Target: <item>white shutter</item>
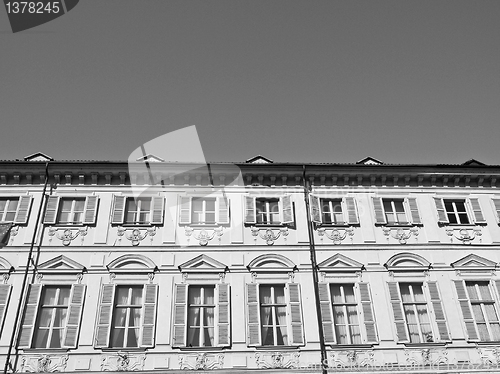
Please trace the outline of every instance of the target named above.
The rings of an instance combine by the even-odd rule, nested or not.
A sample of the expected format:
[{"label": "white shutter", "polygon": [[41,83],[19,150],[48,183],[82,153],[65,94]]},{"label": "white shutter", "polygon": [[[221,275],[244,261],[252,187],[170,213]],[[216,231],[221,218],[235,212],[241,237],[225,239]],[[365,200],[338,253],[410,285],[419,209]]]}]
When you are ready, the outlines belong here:
[{"label": "white shutter", "polygon": [[261,345],[261,337],[260,314],[259,287],[258,284],[252,283],[246,285],[247,314],[247,330],[248,346],[257,346]]},{"label": "white shutter", "polygon": [[188,292],[188,286],[185,284],[176,284],[175,287],[174,313],[173,334],[173,347],[185,347],[186,345],[187,312]]},{"label": "white shutter", "polygon": [[440,341],[451,341],[446,318],[437,282],[433,281],[428,281],[427,285],[429,292],[431,303],[433,308],[435,321],[438,329]]},{"label": "white shutter", "polygon": [[179,223],[182,224],[191,224],[191,197],[181,196],[179,198]]},{"label": "white shutter", "polygon": [[80,326],[84,302],[86,286],[81,284],[74,284],[71,289],[70,301],[67,313],[67,317],[65,330],[63,343],[63,347],[68,348],[76,348]]},{"label": "white shutter", "polygon": [[469,198],[468,201],[471,208],[472,214],[473,219],[475,224],[485,224],[487,223],[483,215],[480,204],[478,198]]},{"label": "white shutter", "polygon": [[330,287],[328,283],[318,283],[320,306],[321,313],[323,332],[325,344],[336,344],[336,338],[334,330],[334,326],[332,306],[330,290]]},{"label": "white shutter", "polygon": [[383,207],[382,198],[378,197],[372,197],[372,201],[373,203],[375,216],[376,224],[385,224],[387,223],[384,209]]},{"label": "white shutter", "polygon": [[492,199],[493,206],[496,213],[497,222],[500,223],[500,199]]},{"label": "white shutter", "polygon": [[9,301],[12,288],[12,285],[2,284],[0,286],[0,332],[2,329]]},{"label": "white shutter", "polygon": [[378,343],[378,338],[376,324],[369,284],[364,282],[356,284],[359,291],[361,308],[362,310],[363,319],[366,336],[366,343]]},{"label": "white shutter", "polygon": [[227,197],[219,197],[217,198],[218,208],[218,219],[217,223],[220,224],[229,224],[229,217],[230,219],[229,212],[229,201]]},{"label": "white shutter", "polygon": [[449,220],[446,212],[443,199],[441,198],[434,197],[434,201],[435,203],[438,216],[438,223],[441,224],[449,224]]},{"label": "white shutter", "polygon": [[288,224],[293,223],[294,219],[293,218],[293,205],[291,199],[291,195],[287,195],[280,198],[281,208],[281,223],[284,224]]},{"label": "white shutter", "polygon": [[244,223],[247,224],[255,224],[256,222],[256,208],[255,197],[247,196],[245,196],[245,219]]},{"label": "white shutter", "polygon": [[152,198],[152,215],[151,224],[157,224],[159,225],[163,223],[165,201],[164,197],[155,196],[153,197]]},{"label": "white shutter", "polygon": [[47,224],[55,224],[56,222],[58,209],[59,207],[59,202],[60,198],[59,196],[55,196],[51,195],[53,196],[48,196],[48,199],[45,212],[44,223]]},{"label": "white shutter", "polygon": [[24,315],[20,334],[19,339],[19,348],[30,348],[35,328],[36,319],[38,311],[39,303],[41,298],[42,286],[41,284],[32,284],[29,288],[29,292]]},{"label": "white shutter", "polygon": [[97,196],[87,196],[85,202],[83,224],[95,224],[96,222],[97,211],[98,207],[99,197]]},{"label": "white shutter", "polygon": [[108,347],[111,330],[111,323],[113,312],[115,289],[115,284],[103,284],[101,288],[100,300],[98,308],[98,313],[97,318],[94,348],[103,348]]},{"label": "white shutter", "polygon": [[20,196],[16,213],[14,220],[15,225],[16,224],[26,224],[27,222],[30,209],[32,201],[32,196],[26,195],[24,196]]},{"label": "white shutter", "polygon": [[412,198],[406,198],[405,201],[410,214],[411,220],[410,222],[414,224],[414,225],[418,225],[421,224],[421,218],[419,212],[416,198],[410,197]]},{"label": "white shutter", "polygon": [[142,327],[141,347],[154,347],[155,339],[156,310],[158,288],[158,284],[147,284],[144,286],[143,297],[143,304]]},{"label": "white shutter", "polygon": [[397,282],[388,282],[388,286],[390,298],[391,307],[392,307],[398,342],[409,342],[409,337],[406,325],[402,302],[400,294],[399,287]]},{"label": "white shutter", "polygon": [[311,217],[311,221],[320,224],[322,223],[322,219],[320,203],[320,198],[317,196],[310,194],[309,197],[310,213]]},{"label": "white shutter", "polygon": [[124,222],[125,215],[126,201],[126,197],[124,196],[115,195],[114,198],[114,202],[113,206],[111,223],[114,224],[123,224]]},{"label": "white shutter", "polygon": [[463,280],[455,280],[454,282],[457,295],[461,310],[463,319],[468,336],[468,340],[479,341],[479,337],[476,328],[474,318],[472,312],[472,307],[466,292],[466,289]]},{"label": "white shutter", "polygon": [[217,284],[216,286],[218,303],[217,304],[217,324],[218,328],[217,337],[217,347],[226,347],[230,346],[230,290],[229,285],[224,283],[225,284]]},{"label": "white shutter", "polygon": [[345,210],[344,211],[344,221],[350,225],[355,225],[359,224],[359,219],[357,211],[356,201],[354,197],[344,197],[343,200]]},{"label": "white shutter", "polygon": [[301,304],[300,285],[297,283],[288,283],[286,286],[288,297],[289,310],[291,333],[291,340],[290,345],[296,346],[305,344],[304,340],[304,336],[303,321]]}]

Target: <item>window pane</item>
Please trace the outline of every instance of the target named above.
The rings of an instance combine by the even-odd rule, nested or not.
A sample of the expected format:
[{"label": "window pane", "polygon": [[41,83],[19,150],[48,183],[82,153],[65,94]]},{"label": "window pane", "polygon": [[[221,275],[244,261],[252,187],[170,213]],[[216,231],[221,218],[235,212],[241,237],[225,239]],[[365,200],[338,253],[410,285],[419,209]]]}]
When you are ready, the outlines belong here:
[{"label": "window pane", "polygon": [[391,202],[391,200],[383,199],[383,206],[386,213],[391,213],[393,212],[393,208]]},{"label": "window pane", "polygon": [[213,346],[214,344],[214,328],[205,328],[204,331],[204,346]]},{"label": "window pane", "polygon": [[347,306],[347,310],[348,320],[349,324],[353,324],[356,325],[360,322],[358,322],[358,318],[357,307],[355,306]]},{"label": "window pane", "polygon": [[52,334],[50,344],[50,348],[60,348],[62,345],[62,334],[63,330],[59,329],[54,329],[52,332]]},{"label": "window pane", "polygon": [[484,308],[489,322],[494,322],[498,321],[497,313],[496,312],[493,304],[484,304]]},{"label": "window pane", "polygon": [[127,347],[138,347],[139,337],[139,329],[128,329],[127,340]]},{"label": "window pane", "polygon": [[124,345],[124,339],[125,329],[123,328],[119,328],[121,329],[114,329],[112,330],[111,339],[111,347],[123,347]]},{"label": "window pane", "polygon": [[7,204],[7,200],[3,199],[0,199],[0,211],[4,211]]},{"label": "window pane", "polygon": [[490,326],[492,333],[492,340],[496,341],[500,341],[500,325],[497,323],[493,323],[495,324],[491,324]]},{"label": "window pane", "polygon": [[275,302],[279,304],[284,304],[285,302],[285,300],[284,287],[276,286],[274,287],[275,301]]},{"label": "window pane", "polygon": [[418,319],[421,324],[430,322],[426,305],[418,305],[416,306],[418,315]]},{"label": "window pane", "polygon": [[215,212],[215,204],[216,200],[214,199],[207,199],[206,202],[206,211],[211,212]]},{"label": "window pane", "polygon": [[189,287],[188,298],[188,302],[190,305],[195,304],[201,304],[201,288],[199,287]]},{"label": "window pane", "polygon": [[481,341],[491,341],[487,327],[485,323],[478,323],[477,325],[480,338]]},{"label": "window pane", "polygon": [[215,223],[216,219],[215,218],[215,213],[208,213],[208,211],[205,215],[205,223]]},{"label": "window pane", "polygon": [[114,326],[117,327],[124,327],[125,325],[126,320],[127,308],[115,308],[114,317]]},{"label": "window pane", "polygon": [[483,322],[485,321],[484,317],[480,304],[472,304],[472,308],[473,312],[476,322]]},{"label": "window pane", "polygon": [[214,288],[212,287],[205,287],[204,290],[204,299],[205,297],[204,303],[207,304],[214,304]]},{"label": "window pane", "polygon": [[412,288],[414,296],[414,300],[417,302],[425,302],[425,297],[423,293],[422,285],[420,284],[412,284]]},{"label": "window pane", "polygon": [[355,298],[353,285],[343,285],[343,288],[345,297],[345,301],[348,303],[355,303]]},{"label": "window pane", "polygon": [[60,204],[61,204],[61,211],[66,212],[70,212],[72,206],[73,200],[63,199],[62,200]]},{"label": "window pane", "polygon": [[140,199],[140,203],[141,211],[150,211],[151,207],[151,199],[149,198],[147,199]]},{"label": "window pane", "polygon": [[60,288],[59,296],[58,305],[63,305],[67,306],[69,304],[70,292],[70,288]]},{"label": "window pane", "polygon": [[45,287],[44,290],[44,300],[43,304],[46,305],[56,305],[56,296],[57,288],[51,287]]},{"label": "window pane", "polygon": [[468,217],[466,213],[460,213],[459,215],[460,223],[463,224],[468,224],[469,222],[469,221]]},{"label": "window pane", "polygon": [[128,287],[117,287],[116,292],[116,303],[119,305],[127,305],[128,303],[129,291]]},{"label": "window pane", "polygon": [[347,344],[349,343],[347,335],[347,327],[344,325],[339,325],[335,324],[335,329],[338,342],[338,344]]},{"label": "window pane", "polygon": [[471,300],[479,300],[479,297],[474,283],[466,282],[466,287],[468,295]]},{"label": "window pane", "polygon": [[132,300],[131,304],[134,305],[138,305],[142,304],[143,287],[135,287],[133,288],[132,289]]},{"label": "window pane", "polygon": [[331,290],[332,302],[337,304],[339,303],[343,303],[344,300],[343,300],[340,288],[340,285],[335,284],[331,284]]},{"label": "window pane", "polygon": [[406,317],[408,324],[415,324],[417,321],[415,314],[414,307],[413,305],[404,305],[404,309]]},{"label": "window pane", "polygon": [[41,327],[49,327],[52,317],[52,313],[53,309],[51,308],[44,308],[41,310],[41,314],[39,315],[39,319],[38,326]]},{"label": "window pane", "polygon": [[66,314],[67,312],[66,308],[57,308],[55,310],[54,327],[65,327],[66,318]]},{"label": "window pane", "polygon": [[409,284],[401,283],[400,282],[399,286],[401,294],[402,300],[404,302],[411,302],[413,301],[411,296],[409,288]]},{"label": "window pane", "polygon": [[35,340],[34,347],[37,348],[46,348],[47,344],[49,330],[45,329],[37,329],[35,332]]},{"label": "window pane", "polygon": [[343,306],[334,306],[333,309],[334,316],[334,320],[336,324],[346,324],[346,317],[345,313],[344,308]]},{"label": "window pane", "polygon": [[479,291],[481,296],[481,299],[484,300],[492,300],[493,298],[492,296],[487,282],[478,282]]},{"label": "window pane", "polygon": [[417,325],[415,324],[408,324],[408,328],[410,336],[410,342],[414,343],[418,343],[421,342],[419,330]]},{"label": "window pane", "polygon": [[457,212],[466,212],[465,203],[462,201],[455,201],[455,205],[457,210]]},{"label": "window pane", "polygon": [[260,291],[259,289],[260,295],[260,300],[261,304],[270,304],[272,303],[271,294],[271,289],[270,287],[266,287],[260,286]]}]

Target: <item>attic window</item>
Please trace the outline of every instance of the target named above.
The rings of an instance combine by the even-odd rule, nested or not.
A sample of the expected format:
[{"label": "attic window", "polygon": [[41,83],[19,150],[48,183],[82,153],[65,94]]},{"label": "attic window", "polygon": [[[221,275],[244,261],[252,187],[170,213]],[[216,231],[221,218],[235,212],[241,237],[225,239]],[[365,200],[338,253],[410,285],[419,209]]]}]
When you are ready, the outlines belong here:
[{"label": "attic window", "polygon": [[273,160],[272,160],[260,155],[258,155],[256,156],[251,158],[247,160],[246,159],[246,163],[262,164],[273,163]]},{"label": "attic window", "polygon": [[356,162],[356,164],[361,165],[381,165],[384,163],[379,160],[371,157],[366,157]]}]

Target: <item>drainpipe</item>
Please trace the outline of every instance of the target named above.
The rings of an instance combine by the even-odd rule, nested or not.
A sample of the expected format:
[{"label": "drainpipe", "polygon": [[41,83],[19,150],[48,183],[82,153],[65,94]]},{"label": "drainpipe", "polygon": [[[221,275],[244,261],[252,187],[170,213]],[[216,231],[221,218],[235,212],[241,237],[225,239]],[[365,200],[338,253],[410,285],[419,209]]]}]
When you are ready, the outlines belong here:
[{"label": "drainpipe", "polygon": [[310,253],[310,259],[312,268],[313,282],[315,298],[315,302],[318,326],[319,339],[320,345],[322,374],[327,374],[328,367],[326,350],[323,330],[322,321],[321,307],[319,295],[319,288],[318,284],[319,280],[314,238],[314,231],[310,213],[309,199],[310,187],[306,178],[306,166],[303,164],[303,184],[304,196],[308,229]]},{"label": "drainpipe", "polygon": [[[21,323],[24,313],[22,313],[23,307],[26,303],[28,294],[28,277],[30,269],[30,265],[33,265],[33,276],[36,270],[36,265],[33,259],[33,252],[37,238],[38,231],[39,229],[41,216],[45,213],[47,197],[46,193],[49,177],[48,172],[49,166],[49,162],[46,162],[45,169],[45,181],[41,201],[38,210],[37,218],[28,256],[21,289],[21,293],[17,307],[16,314],[16,322],[12,332],[4,368],[4,374],[7,374],[9,369],[13,372],[15,371],[15,363],[13,368],[11,364],[10,365],[11,353],[14,346],[16,351],[15,355],[17,361],[18,350],[17,345],[17,341],[21,327]],[[38,244],[37,253],[40,249],[40,244]]]}]

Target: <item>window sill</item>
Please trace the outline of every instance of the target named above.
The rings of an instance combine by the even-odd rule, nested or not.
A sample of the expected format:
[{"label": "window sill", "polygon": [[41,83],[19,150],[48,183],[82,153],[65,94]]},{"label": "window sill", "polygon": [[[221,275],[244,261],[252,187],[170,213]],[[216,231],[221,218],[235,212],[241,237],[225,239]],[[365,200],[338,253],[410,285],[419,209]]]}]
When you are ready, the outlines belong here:
[{"label": "window sill", "polygon": [[51,354],[51,353],[55,354],[59,354],[70,351],[72,349],[77,349],[75,348],[23,348],[25,349],[20,348],[24,351],[22,352],[30,354],[33,353],[38,353]]},{"label": "window sill", "polygon": [[195,224],[180,224],[180,226],[184,227],[203,228],[216,228],[221,226],[224,227],[229,227],[230,225],[231,224],[223,223],[225,224],[219,223],[210,223],[202,224],[199,223]]},{"label": "window sill", "polygon": [[293,346],[285,345],[281,346],[277,345],[279,346],[256,346],[255,348],[260,351],[267,351],[286,350],[292,351],[300,349],[299,348],[299,346]]},{"label": "window sill", "polygon": [[373,348],[374,345],[378,345],[378,343],[366,343],[362,344],[325,344],[328,346],[332,348],[345,349],[368,349]]},{"label": "window sill", "polygon": [[129,352],[144,352],[148,349],[147,348],[139,347],[117,347],[113,348],[101,348],[102,352],[124,352],[122,351]]},{"label": "window sill", "polygon": [[122,224],[111,224],[114,226],[120,226],[128,228],[143,227],[145,228],[157,226],[161,226],[164,224],[157,224],[143,223],[137,224],[129,223],[126,223]]},{"label": "window sill", "polygon": [[448,342],[429,342],[427,343],[401,343],[403,344],[407,347],[412,348],[420,348],[435,347],[439,347],[444,346],[448,344]]},{"label": "window sill", "polygon": [[483,346],[493,345],[498,346],[499,343],[500,345],[500,341],[483,341],[467,340],[468,343],[471,343]]},{"label": "window sill", "polygon": [[221,351],[225,348],[223,347],[173,347],[179,349],[182,351],[190,352],[197,351]]},{"label": "window sill", "polygon": [[400,224],[394,223],[386,224],[382,224],[378,223],[380,224],[376,224],[376,226],[394,228],[411,228],[416,226],[421,227],[424,225],[420,223],[418,224],[408,223]]}]

